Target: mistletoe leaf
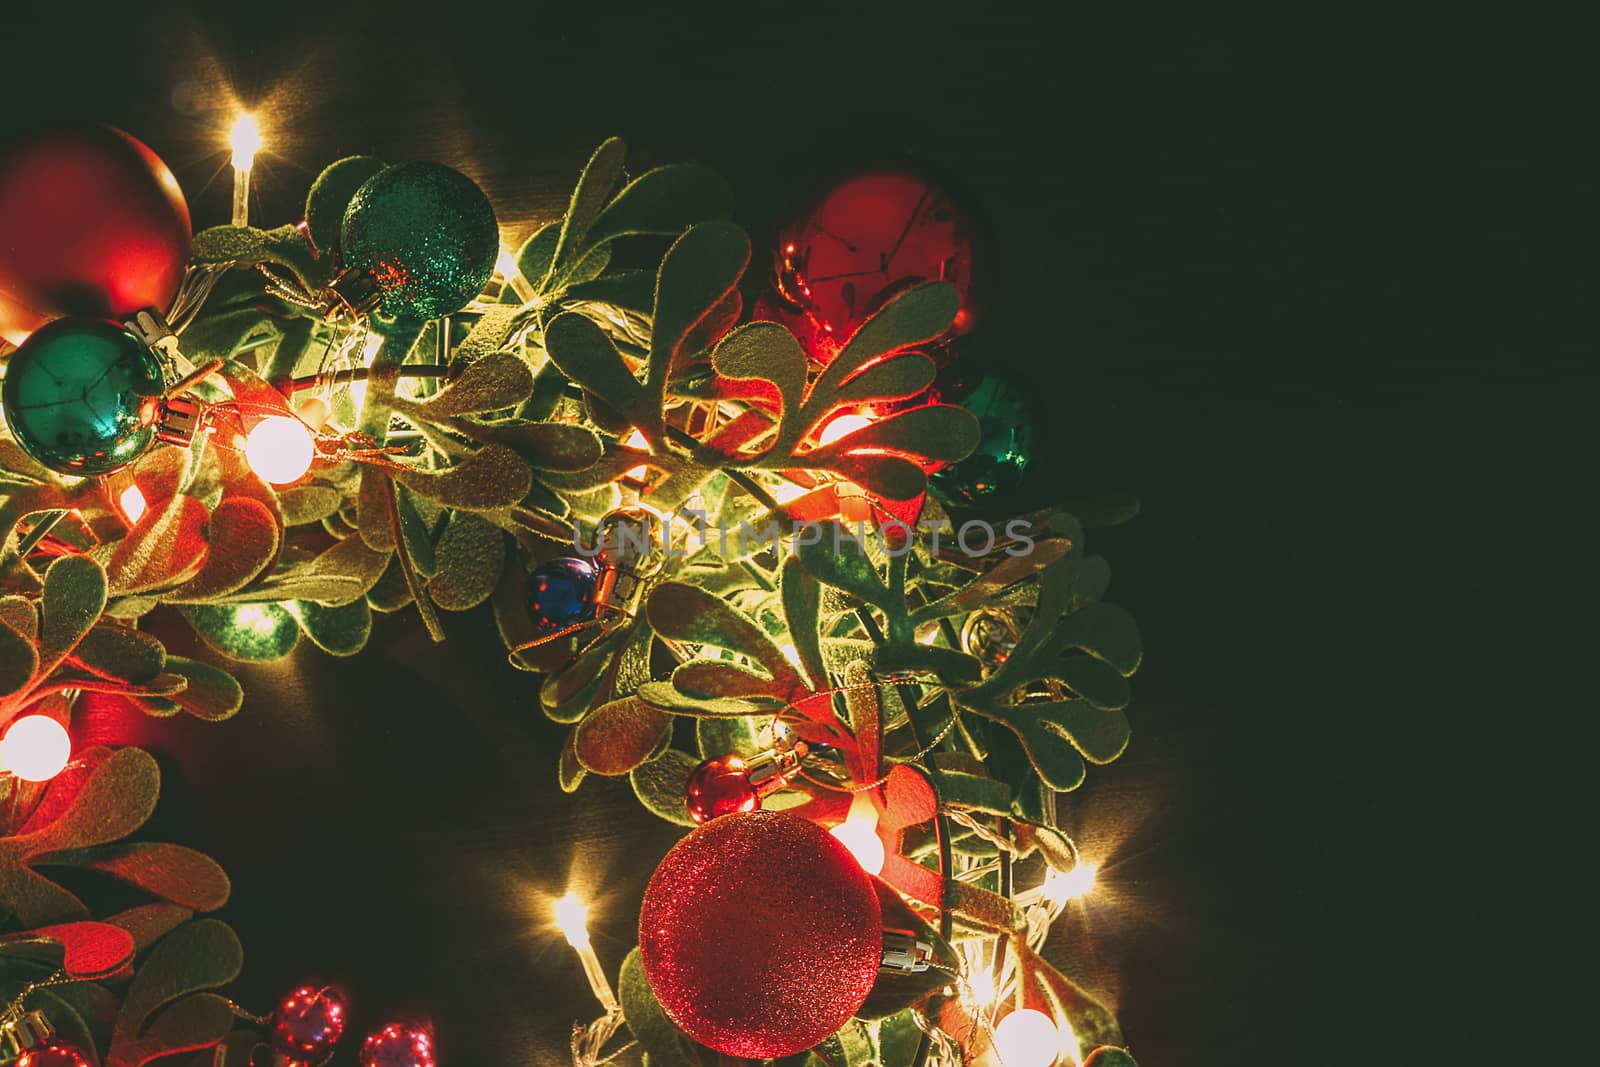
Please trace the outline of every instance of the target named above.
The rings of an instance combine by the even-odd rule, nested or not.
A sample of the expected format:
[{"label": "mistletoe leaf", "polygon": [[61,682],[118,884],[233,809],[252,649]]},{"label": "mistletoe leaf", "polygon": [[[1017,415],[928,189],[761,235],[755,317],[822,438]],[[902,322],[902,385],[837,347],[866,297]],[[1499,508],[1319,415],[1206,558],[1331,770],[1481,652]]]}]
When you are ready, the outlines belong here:
[{"label": "mistletoe leaf", "polygon": [[302,631],[323,651],[335,656],[351,656],[363,650],[370,636],[372,625],[371,608],[365,600],[358,599],[346,604],[334,607],[325,606],[314,601],[297,601],[292,612],[298,620]]},{"label": "mistletoe leaf", "polygon": [[133,938],[138,952],[143,952],[163,937],[193,917],[193,911],[167,902],[161,901],[135,907],[109,917],[106,921],[129,932]]},{"label": "mistletoe leaf", "polygon": [[[117,1064],[117,1044],[137,1040],[154,1014],[162,1008],[192,993],[225,985],[236,978],[242,965],[242,949],[232,929],[223,923],[212,919],[200,919],[179,928],[156,944],[144,961],[128,990],[115,1024],[113,1046],[109,1061]],[[123,1063],[136,1064],[144,1060],[122,1059]]]},{"label": "mistletoe leaf", "polygon": [[868,365],[833,394],[831,400],[834,406],[855,405],[870,402],[911,398],[921,393],[934,381],[937,371],[934,362],[920,352],[908,352],[879,360]]},{"label": "mistletoe leaf", "polygon": [[622,359],[613,342],[592,319],[574,311],[555,316],[545,329],[545,346],[551,360],[565,376],[593,396],[603,397],[608,405],[647,433],[660,421],[660,409],[649,401],[641,385]]},{"label": "mistletoe leaf", "polygon": [[813,390],[813,396],[824,398],[832,396],[868,362],[888,353],[938,338],[948,331],[960,307],[960,296],[955,287],[945,282],[930,282],[905,290],[865,321],[822,374]]},{"label": "mistletoe leaf", "polygon": [[1021,937],[1012,937],[1012,947],[1017,954],[1021,977],[1023,1005],[1054,1017],[1070,1019],[1073,1033],[1081,1049],[1122,1045],[1123,1036],[1113,1014],[1024,944]]},{"label": "mistletoe leaf", "polygon": [[782,704],[770,699],[764,701],[724,697],[702,698],[680,693],[671,682],[648,682],[639,687],[635,695],[652,706],[678,715],[747,718],[765,713],[771,716]]},{"label": "mistletoe leaf", "polygon": [[320,554],[311,568],[312,576],[334,580],[341,588],[337,596],[313,595],[307,592],[296,593],[294,599],[314,599],[331,607],[365,596],[380,579],[392,558],[392,553],[371,549],[358,534],[347,538]]},{"label": "mistletoe leaf", "polygon": [[1051,650],[1060,651],[1076,647],[1106,662],[1125,676],[1134,674],[1142,658],[1142,646],[1137,625],[1127,611],[1115,605],[1103,603],[1095,603],[1086,606],[1067,617],[1056,630],[1051,645]]},{"label": "mistletoe leaf", "polygon": [[1101,1046],[1090,1053],[1083,1063],[1083,1067],[1137,1067],[1137,1063],[1126,1049],[1109,1046]]},{"label": "mistletoe leaf", "polygon": [[428,583],[429,597],[443,610],[466,611],[489,598],[500,578],[505,559],[505,537],[501,529],[479,516],[468,512],[455,512],[451,517],[439,539],[436,552],[437,572]]},{"label": "mistletoe leaf", "polygon": [[648,620],[654,632],[670,639],[712,645],[751,658],[767,671],[778,685],[790,690],[803,688],[803,684],[792,665],[759,625],[714,595],[687,583],[666,580],[652,590],[647,605]]},{"label": "mistletoe leaf", "polygon": [[127,931],[115,925],[101,922],[83,921],[41,927],[18,934],[10,934],[0,937],[0,953],[12,954],[20,947],[29,958],[33,958],[36,947],[51,966],[59,968],[72,980],[100,980],[121,971],[132,960],[135,950],[134,940]]},{"label": "mistletoe leaf", "polygon": [[224,670],[203,662],[176,656],[168,656],[165,669],[188,680],[185,688],[171,696],[171,700],[189,714],[207,721],[219,721],[230,717],[239,710],[243,702],[243,689],[235,678]]},{"label": "mistletoe leaf", "polygon": [[39,623],[38,612],[33,601],[21,595],[0,595],[0,624],[10,628],[32,645],[39,638]]},{"label": "mistletoe leaf", "polygon": [[650,346],[650,379],[654,396],[659,396],[671,364],[683,354],[679,351],[697,325],[723,304],[742,276],[750,254],[749,239],[742,229],[729,221],[715,220],[694,225],[672,244],[659,267]]},{"label": "mistletoe leaf", "polygon": [[563,791],[569,793],[575,792],[588,773],[577,757],[575,742],[576,731],[569,731],[558,761],[558,782]]},{"label": "mistletoe leaf", "polygon": [[514,407],[527,398],[533,390],[533,376],[526,363],[511,352],[493,352],[470,364],[460,376],[425,401],[414,401],[405,406],[429,418],[475,414]]},{"label": "mistletoe leaf", "polygon": [[107,596],[107,578],[99,564],[85,556],[70,555],[57,558],[46,571],[41,602],[41,622],[38,655],[41,673],[48,674],[80,641],[104,610]]},{"label": "mistletoe leaf", "polygon": [[139,684],[151,682],[163,673],[167,659],[165,647],[157,638],[125,625],[103,621],[91,628],[73,652],[72,658],[77,664],[102,677],[125,680]]},{"label": "mistletoe leaf", "polygon": [[157,765],[149,754],[135,747],[114,751],[90,771],[68,806],[53,820],[14,839],[29,857],[90,847],[118,840],[132,833],[145,823],[153,811],[159,791],[160,777]]},{"label": "mistletoe leaf", "polygon": [[281,542],[281,532],[276,515],[260,501],[248,496],[232,496],[224,498],[211,513],[206,531],[208,547],[202,566],[196,576],[173,591],[173,599],[198,600],[223,596],[241,589],[262,572],[277,557]]},{"label": "mistletoe leaf", "polygon": [[838,440],[797,457],[807,466],[832,468],[845,456],[853,453],[888,454],[951,462],[966,458],[979,443],[979,424],[976,416],[962,408],[951,405],[929,404],[876,421],[842,437]]},{"label": "mistletoe leaf", "polygon": [[536,285],[549,275],[555,258],[556,247],[561,235],[563,220],[556,220],[542,226],[529,236],[515,256],[518,272],[531,283]]},{"label": "mistletoe leaf", "polygon": [[797,658],[811,688],[820,689],[827,683],[827,674],[821,651],[819,631],[821,596],[821,585],[804,567],[796,556],[790,556],[785,559],[781,569],[780,588],[786,626],[795,647]]},{"label": "mistletoe leaf", "polygon": [[416,573],[423,577],[431,577],[436,571],[436,564],[431,525],[422,515],[417,502],[411,493],[402,486],[396,488],[396,505],[402,546]]},{"label": "mistletoe leaf", "polygon": [[122,842],[97,847],[52,854],[49,859],[50,864],[94,870],[183,908],[195,911],[214,911],[226,903],[230,893],[229,878],[216,862],[204,854],[180,845],[158,842]]},{"label": "mistletoe leaf", "polygon": [[687,812],[685,801],[688,779],[700,761],[687,753],[669,748],[659,757],[642,764],[630,773],[630,782],[636,795],[645,808],[667,822],[683,826],[693,826],[694,822]]},{"label": "mistletoe leaf", "polygon": [[635,947],[624,960],[619,976],[619,997],[626,1023],[630,1031],[648,1055],[652,1067],[700,1067],[718,1062],[715,1054],[703,1051],[672,1024],[652,992],[645,974],[639,949]]},{"label": "mistletoe leaf", "polygon": [[733,190],[721,176],[708,168],[693,163],[659,167],[647,172],[626,186],[595,220],[589,232],[589,241],[596,244],[626,235],[654,235],[675,236],[696,223],[730,217],[734,206]]},{"label": "mistletoe leaf", "polygon": [[290,224],[264,231],[253,227],[215,226],[195,234],[190,258],[196,263],[213,264],[231,263],[240,267],[253,267],[267,262],[292,271],[299,281],[309,288],[315,287],[318,271],[315,254],[304,236],[295,225]]},{"label": "mistletoe leaf", "polygon": [[212,1048],[226,1039],[236,1020],[231,1002],[217,994],[201,993],[180,998],[156,1015],[136,1040],[114,1038],[107,1060],[107,1067],[135,1067],[156,1060],[165,1060],[178,1053]]},{"label": "mistletoe leaf", "polygon": [[394,480],[443,506],[460,510],[487,511],[515,505],[528,495],[532,485],[532,476],[527,464],[515,451],[503,445],[487,444],[455,467],[439,472],[400,467],[393,471]]},{"label": "mistletoe leaf", "polygon": [[170,585],[187,579],[201,569],[208,550],[204,529],[209,516],[204,505],[194,497],[178,494],[162,509],[151,509],[117,546],[106,565],[108,589],[111,595],[121,596]]},{"label": "mistletoe leaf", "polygon": [[25,688],[33,679],[39,663],[37,650],[32,640],[19,633],[9,625],[0,622],[0,697],[8,696]]},{"label": "mistletoe leaf", "polygon": [[574,735],[575,754],[586,771],[615,778],[628,774],[645,762],[656,751],[671,728],[672,718],[635,697],[625,697],[607,703],[589,713],[577,726]]},{"label": "mistletoe leaf", "polygon": [[1131,699],[1131,688],[1125,677],[1107,662],[1091,656],[1068,656],[1059,661],[1053,673],[1056,678],[1069,686],[1072,690],[1098,708],[1111,710],[1125,708]]},{"label": "mistletoe leaf", "polygon": [[206,644],[224,656],[241,661],[272,661],[288,655],[298,642],[301,630],[294,616],[278,603],[266,602],[236,606],[195,604],[180,606],[180,611]]},{"label": "mistletoe leaf", "polygon": [[969,614],[990,603],[1008,589],[1035,576],[1071,551],[1073,544],[1069,539],[1052,537],[1036,540],[1031,551],[1022,555],[1006,555],[982,575],[957,591],[914,610],[911,614],[912,621],[916,622]]},{"label": "mistletoe leaf", "polygon": [[[882,607],[893,607],[893,601],[866,554],[846,536],[835,530],[834,538],[824,537],[816,543],[797,543],[796,556],[804,569],[821,582],[842,590],[860,600]],[[843,546],[838,552],[833,549],[833,545]]]},{"label": "mistletoe leaf", "polygon": [[626,157],[626,147],[619,138],[609,138],[598,147],[585,167],[575,187],[552,253],[549,270],[542,275],[526,275],[540,292],[544,292],[579,259],[591,226],[610,198],[623,173]]}]

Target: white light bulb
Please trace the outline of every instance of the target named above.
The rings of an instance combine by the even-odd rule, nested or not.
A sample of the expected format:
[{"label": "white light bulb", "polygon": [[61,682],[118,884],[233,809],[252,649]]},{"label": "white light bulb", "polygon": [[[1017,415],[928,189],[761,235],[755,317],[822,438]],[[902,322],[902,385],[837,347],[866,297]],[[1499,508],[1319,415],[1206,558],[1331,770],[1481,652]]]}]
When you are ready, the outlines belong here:
[{"label": "white light bulb", "polygon": [[1071,872],[1062,872],[1052,867],[1048,871],[1040,892],[1044,898],[1057,905],[1064,905],[1067,901],[1086,895],[1094,886],[1097,869],[1096,864],[1080,862]]},{"label": "white light bulb", "polygon": [[872,424],[871,419],[859,414],[846,413],[831,419],[821,430],[818,439],[819,445],[826,446]]},{"label": "white light bulb", "polygon": [[864,794],[856,794],[845,822],[831,829],[830,833],[847,848],[866,872],[875,876],[881,872],[886,858],[883,842],[876,832],[877,818],[876,810]]},{"label": "white light bulb", "polygon": [[1061,1035],[1048,1015],[1033,1009],[1019,1009],[1006,1015],[994,1028],[994,1047],[997,1055],[1004,1067],[1050,1067],[1058,1061],[1062,1051]]},{"label": "white light bulb", "polygon": [[590,942],[587,926],[587,907],[574,895],[569,893],[555,902],[554,908],[556,924],[572,947],[579,950],[588,947]]},{"label": "white light bulb", "polygon": [[264,419],[250,431],[245,444],[245,455],[250,468],[264,480],[272,484],[281,485],[296,481],[308,471],[315,456],[315,447],[310,430],[297,419],[281,416],[273,416]]},{"label": "white light bulb", "polygon": [[31,782],[43,782],[52,779],[64,769],[71,757],[71,739],[65,728],[52,717],[34,714],[17,719],[0,742],[0,770],[8,771],[20,779]]},{"label": "white light bulb", "polygon": [[246,112],[238,117],[230,133],[230,143],[232,150],[232,165],[235,169],[248,170],[253,167],[254,158],[262,143],[259,125],[253,114]]},{"label": "white light bulb", "polygon": [[118,498],[119,505],[126,519],[129,524],[136,525],[146,512],[148,506],[147,501],[140,488],[137,484],[132,484],[123,490]]}]

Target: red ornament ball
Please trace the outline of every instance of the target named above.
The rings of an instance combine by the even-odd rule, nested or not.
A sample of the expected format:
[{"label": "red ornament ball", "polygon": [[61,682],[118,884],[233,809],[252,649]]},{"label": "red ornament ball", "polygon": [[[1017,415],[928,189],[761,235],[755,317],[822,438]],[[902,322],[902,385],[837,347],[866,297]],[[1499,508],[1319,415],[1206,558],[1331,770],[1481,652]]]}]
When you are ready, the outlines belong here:
[{"label": "red ornament ball", "polygon": [[833,188],[804,222],[783,231],[777,256],[778,292],[815,323],[822,338],[842,343],[870,316],[899,293],[920,283],[943,280],[957,286],[962,303],[953,331],[962,334],[972,325],[973,228],[950,196],[920,176],[900,171],[883,171],[858,176]]},{"label": "red ornament ball", "polygon": [[294,990],[281,1001],[273,1017],[271,1043],[275,1049],[299,1063],[318,1064],[330,1058],[343,1034],[348,1006],[345,996],[335,988],[306,985]]},{"label": "red ornament ball", "polygon": [[391,1023],[374,1032],[367,1037],[360,1051],[359,1060],[361,1067],[435,1067],[432,1032],[425,1027],[413,1024]]},{"label": "red ornament ball", "polygon": [[91,1061],[81,1049],[69,1042],[56,1038],[52,1038],[44,1043],[24,1049],[15,1062],[15,1067],[92,1067]]},{"label": "red ornament ball", "polygon": [[707,759],[690,774],[686,791],[686,807],[692,819],[698,824],[723,815],[753,811],[761,807],[760,796],[752,784],[746,763],[738,755]]},{"label": "red ornament ball", "polygon": [[145,307],[169,311],[183,277],[191,247],[191,220],[185,198],[171,171],[150,148],[126,133],[107,126],[86,124],[58,126],[34,133],[0,149],[0,333],[17,344],[48,318],[67,315],[124,320]]},{"label": "red ornament ball", "polygon": [[839,841],[811,821],[784,812],[754,811],[718,817],[691,832],[667,853],[648,885],[641,908],[639,941],[644,971],[654,994],[671,1020],[695,1041],[724,1054],[755,1059],[785,1056],[811,1048],[837,1031],[864,1003],[876,980],[882,954],[882,924],[877,897],[871,879]]}]

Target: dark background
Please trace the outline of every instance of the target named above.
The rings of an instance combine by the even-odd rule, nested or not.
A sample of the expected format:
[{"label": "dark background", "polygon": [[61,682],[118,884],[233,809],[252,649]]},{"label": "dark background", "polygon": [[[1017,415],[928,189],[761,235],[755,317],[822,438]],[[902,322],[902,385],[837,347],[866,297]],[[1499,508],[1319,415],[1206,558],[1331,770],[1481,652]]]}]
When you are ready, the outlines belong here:
[{"label": "dark background", "polygon": [[[1590,837],[1594,696],[1555,677],[1590,650],[1586,552],[1595,396],[1592,207],[1593,83],[1579,28],[1508,13],[1496,21],[1354,9],[1169,15],[1071,10],[1046,16],[991,2],[943,15],[933,5],[885,14],[798,6],[711,13],[659,6],[650,13],[539,4],[388,6],[128,5],[104,14],[58,4],[10,25],[8,111],[88,115],[130,129],[170,161],[202,227],[227,218],[226,85],[262,110],[269,150],[257,164],[255,220],[289,222],[318,168],[345,153],[440,159],[478,177],[517,234],[555,215],[592,145],[615,132],[633,145],[633,166],[697,158],[730,177],[758,246],[828,176],[895,154],[939,167],[984,208],[991,238],[987,316],[968,353],[1023,374],[1043,408],[1037,496],[1135,491],[1146,503],[1139,520],[1094,542],[1118,569],[1113,591],[1146,631],[1130,752],[1062,804],[1086,851],[1107,864],[1087,915],[1064,921],[1052,939],[1069,968],[1114,1004],[1143,1065],[1563,1059],[1597,990],[1583,853]],[[623,785],[590,782],[573,798],[555,788],[557,729],[540,718],[531,681],[509,670],[484,616],[449,618],[450,644],[432,648],[411,613],[382,621],[367,652],[347,663],[304,651],[281,665],[244,670],[246,710],[220,727],[174,720],[129,726],[169,767],[160,830],[214,853],[235,878],[229,919],[248,948],[238,999],[260,1006],[306,977],[346,985],[363,1031],[388,1014],[430,1014],[447,1065],[563,1063],[569,1024],[596,1012],[573,956],[547,923],[546,901],[574,883],[596,897],[595,942],[610,969],[632,943],[638,893],[675,831],[640,812]]]}]

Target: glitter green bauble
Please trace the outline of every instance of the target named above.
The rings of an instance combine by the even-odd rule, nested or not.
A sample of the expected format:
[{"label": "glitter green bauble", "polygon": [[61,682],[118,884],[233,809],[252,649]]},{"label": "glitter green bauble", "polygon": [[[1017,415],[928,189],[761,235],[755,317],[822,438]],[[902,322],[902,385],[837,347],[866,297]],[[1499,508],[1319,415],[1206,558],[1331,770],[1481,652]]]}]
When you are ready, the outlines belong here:
[{"label": "glitter green bauble", "polygon": [[426,320],[457,312],[481,292],[494,270],[499,248],[497,218],[486,196],[472,180],[445,165],[428,162],[411,162],[386,168],[361,184],[348,204],[340,228],[340,250],[344,266],[369,273],[378,288],[381,310],[397,319]]},{"label": "glitter green bauble", "polygon": [[1033,421],[1022,394],[994,373],[985,373],[958,395],[942,395],[940,399],[963,407],[979,418],[981,442],[970,456],[929,475],[929,491],[946,506],[975,507],[994,498],[1011,494],[1020,487],[1033,451]]},{"label": "glitter green bauble", "polygon": [[59,473],[98,476],[129,464],[148,449],[155,439],[155,422],[164,385],[161,367],[151,349],[117,322],[88,318],[65,318],[50,323],[35,331],[9,360],[0,394],[0,405],[11,434],[30,456]]}]

